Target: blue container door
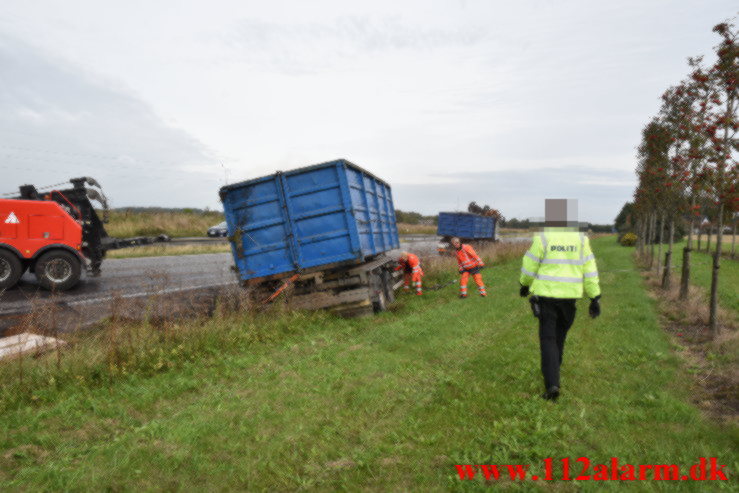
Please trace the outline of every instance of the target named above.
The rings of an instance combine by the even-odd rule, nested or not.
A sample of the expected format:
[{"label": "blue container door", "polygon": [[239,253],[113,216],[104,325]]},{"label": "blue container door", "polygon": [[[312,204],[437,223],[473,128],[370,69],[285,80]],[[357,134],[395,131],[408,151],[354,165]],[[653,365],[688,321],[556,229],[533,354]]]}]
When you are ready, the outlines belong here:
[{"label": "blue container door", "polygon": [[380,217],[381,227],[381,232],[386,246],[388,250],[392,249],[396,249],[400,247],[399,237],[395,215],[395,212],[391,189],[388,185],[382,182],[374,180],[376,187],[376,192],[378,200],[378,206]]},{"label": "blue container door", "polygon": [[330,165],[298,170],[286,173],[281,176],[291,229],[295,232],[293,237],[298,263],[302,268],[307,268],[354,259],[360,256],[359,243],[353,223],[349,195],[346,185],[342,180],[344,173],[343,163],[338,162]]},{"label": "blue container door", "polygon": [[351,167],[347,167],[346,172],[347,181],[360,245],[362,251],[369,255],[373,254],[377,251],[384,251],[384,246],[379,217],[378,201],[374,191],[373,180],[360,171]]},{"label": "blue container door", "polygon": [[453,228],[453,222],[450,214],[441,212],[439,216],[437,228],[437,234],[441,236],[455,236]]},{"label": "blue container door", "polygon": [[367,255],[375,255],[399,247],[395,214],[389,187],[372,176],[353,167],[347,167],[347,179],[358,232],[359,241],[363,252]]},{"label": "blue container door", "polygon": [[[295,269],[296,262],[295,253],[290,243],[289,236],[290,230],[280,183],[277,177],[272,176],[251,183],[241,188],[230,190],[224,203],[224,208],[229,224],[240,230],[241,243],[232,242],[234,257],[242,279],[248,279],[276,274]],[[228,233],[233,235],[234,231]]]}]

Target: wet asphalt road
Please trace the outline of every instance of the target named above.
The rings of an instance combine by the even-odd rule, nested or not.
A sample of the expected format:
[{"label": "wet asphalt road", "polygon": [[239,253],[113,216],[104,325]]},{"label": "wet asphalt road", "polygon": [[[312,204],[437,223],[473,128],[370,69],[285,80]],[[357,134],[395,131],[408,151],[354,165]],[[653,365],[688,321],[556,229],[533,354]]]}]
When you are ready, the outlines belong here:
[{"label": "wet asphalt road", "polygon": [[71,290],[54,296],[48,291],[39,288],[33,275],[26,273],[17,287],[0,294],[0,317],[27,312],[36,304],[47,302],[62,303],[66,306],[81,309],[95,305],[108,303],[115,298],[127,299],[147,296],[156,293],[175,293],[215,287],[236,284],[235,274],[230,268],[233,262],[230,253],[135,258],[127,259],[109,259],[103,263],[101,277],[92,277],[84,275],[79,284]]}]

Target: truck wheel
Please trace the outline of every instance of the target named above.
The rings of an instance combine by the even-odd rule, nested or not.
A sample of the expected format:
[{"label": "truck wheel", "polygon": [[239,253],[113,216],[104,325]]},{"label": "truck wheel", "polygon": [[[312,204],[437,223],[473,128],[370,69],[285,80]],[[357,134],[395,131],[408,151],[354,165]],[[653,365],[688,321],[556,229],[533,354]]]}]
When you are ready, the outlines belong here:
[{"label": "truck wheel", "polygon": [[11,288],[19,281],[25,269],[23,267],[19,258],[13,253],[9,251],[0,249],[0,290],[3,290]]},{"label": "truck wheel", "polygon": [[76,285],[80,279],[81,273],[81,265],[79,259],[71,253],[61,250],[56,250],[43,254],[36,263],[35,270],[35,274],[40,285],[45,288],[52,291],[64,291],[69,289]]}]

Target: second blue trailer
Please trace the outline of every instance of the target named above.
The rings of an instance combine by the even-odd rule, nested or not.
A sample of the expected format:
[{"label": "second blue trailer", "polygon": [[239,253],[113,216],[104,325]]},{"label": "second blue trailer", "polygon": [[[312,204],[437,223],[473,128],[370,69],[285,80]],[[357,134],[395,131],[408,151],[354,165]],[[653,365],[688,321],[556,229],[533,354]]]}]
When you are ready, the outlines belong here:
[{"label": "second blue trailer", "polygon": [[496,221],[493,217],[470,213],[454,212],[439,212],[437,234],[445,238],[458,237],[463,240],[485,240],[494,241],[495,237]]}]

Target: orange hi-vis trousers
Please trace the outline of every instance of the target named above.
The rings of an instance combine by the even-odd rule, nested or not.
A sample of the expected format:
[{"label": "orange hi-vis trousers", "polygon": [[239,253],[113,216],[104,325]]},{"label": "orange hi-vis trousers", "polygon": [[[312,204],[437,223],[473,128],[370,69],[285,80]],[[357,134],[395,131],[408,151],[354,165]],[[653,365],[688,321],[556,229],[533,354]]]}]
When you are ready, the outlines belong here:
[{"label": "orange hi-vis trousers", "polygon": [[404,289],[408,290],[411,283],[414,285],[417,295],[422,295],[422,276],[420,272],[404,272]]},{"label": "orange hi-vis trousers", "polygon": [[[486,296],[486,288],[482,276],[479,272],[471,275],[478,287],[478,291],[481,296]],[[470,271],[463,271],[461,275],[460,282],[460,295],[465,296],[467,295],[467,285],[470,275]]]}]

